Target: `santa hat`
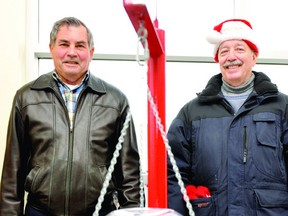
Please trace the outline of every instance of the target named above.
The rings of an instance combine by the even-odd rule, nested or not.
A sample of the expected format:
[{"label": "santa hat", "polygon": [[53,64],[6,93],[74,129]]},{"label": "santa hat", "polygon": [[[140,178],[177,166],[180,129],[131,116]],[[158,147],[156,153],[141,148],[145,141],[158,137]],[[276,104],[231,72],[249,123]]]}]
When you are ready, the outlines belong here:
[{"label": "santa hat", "polygon": [[222,42],[229,40],[231,40],[236,39],[245,41],[250,48],[256,53],[258,54],[259,52],[258,48],[256,44],[255,37],[252,26],[251,25],[247,20],[239,19],[229,19],[215,26],[214,28],[207,37],[208,42],[215,45],[214,50],[214,59],[217,63],[218,61],[218,49]]}]

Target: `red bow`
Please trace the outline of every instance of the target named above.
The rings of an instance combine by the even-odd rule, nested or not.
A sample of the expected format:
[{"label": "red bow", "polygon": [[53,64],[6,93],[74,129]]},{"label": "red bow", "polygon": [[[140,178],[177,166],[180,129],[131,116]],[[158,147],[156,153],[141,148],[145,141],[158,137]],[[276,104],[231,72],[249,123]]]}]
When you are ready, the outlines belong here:
[{"label": "red bow", "polygon": [[211,195],[208,188],[203,186],[199,186],[197,187],[193,185],[188,185],[186,188],[187,194],[190,200],[194,200],[194,199],[210,197]]}]

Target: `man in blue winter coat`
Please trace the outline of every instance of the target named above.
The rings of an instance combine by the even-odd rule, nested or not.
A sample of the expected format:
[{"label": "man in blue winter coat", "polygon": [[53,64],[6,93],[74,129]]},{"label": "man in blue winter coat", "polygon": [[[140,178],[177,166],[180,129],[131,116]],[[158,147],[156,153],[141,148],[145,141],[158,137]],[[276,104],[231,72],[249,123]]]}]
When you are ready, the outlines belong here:
[{"label": "man in blue winter coat", "polygon": [[[185,104],[172,123],[168,132],[168,139],[183,181],[186,188],[195,188],[192,192],[187,190],[194,211],[196,216],[248,216],[259,215],[263,216],[282,215],[288,215],[288,199],[286,166],[285,162],[288,140],[288,111],[287,107],[288,99],[287,95],[279,92],[277,88],[264,73],[252,71],[259,53],[256,39],[251,25],[247,20],[239,19],[231,19],[223,22],[216,26],[208,37],[208,41],[214,45],[214,59],[219,65],[221,72],[211,78],[203,91],[194,99]],[[169,159],[168,162],[168,207],[175,210],[184,215],[188,215],[188,211]],[[196,190],[200,188],[207,188],[210,192],[205,195]]]}]

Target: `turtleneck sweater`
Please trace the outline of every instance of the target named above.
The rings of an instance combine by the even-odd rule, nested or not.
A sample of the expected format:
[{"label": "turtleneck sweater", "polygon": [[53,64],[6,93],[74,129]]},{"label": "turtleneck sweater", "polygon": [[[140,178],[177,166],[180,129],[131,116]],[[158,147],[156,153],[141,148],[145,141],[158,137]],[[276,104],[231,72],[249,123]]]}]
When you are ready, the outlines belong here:
[{"label": "turtleneck sweater", "polygon": [[254,88],[254,82],[255,74],[254,76],[253,72],[248,81],[247,81],[241,85],[236,87],[234,87],[230,85],[222,79],[223,83],[221,89],[222,92],[225,98],[230,104],[233,108],[235,112],[236,113],[240,108],[253,90]]}]

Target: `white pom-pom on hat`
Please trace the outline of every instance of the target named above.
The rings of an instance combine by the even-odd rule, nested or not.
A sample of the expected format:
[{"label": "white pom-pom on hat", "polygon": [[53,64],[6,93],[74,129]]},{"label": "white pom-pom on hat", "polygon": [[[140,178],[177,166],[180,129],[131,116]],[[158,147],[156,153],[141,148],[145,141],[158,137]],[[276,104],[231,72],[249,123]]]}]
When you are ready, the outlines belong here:
[{"label": "white pom-pom on hat", "polygon": [[207,37],[207,41],[212,44],[214,44],[214,53],[213,51],[215,61],[218,62],[218,58],[217,55],[218,49],[221,43],[225,42],[224,41],[236,39],[237,40],[243,40],[249,45],[252,50],[258,54],[259,51],[257,46],[255,42],[256,41],[252,26],[251,25],[247,20],[239,19],[231,19],[223,22],[215,26],[213,30],[209,33]]}]

